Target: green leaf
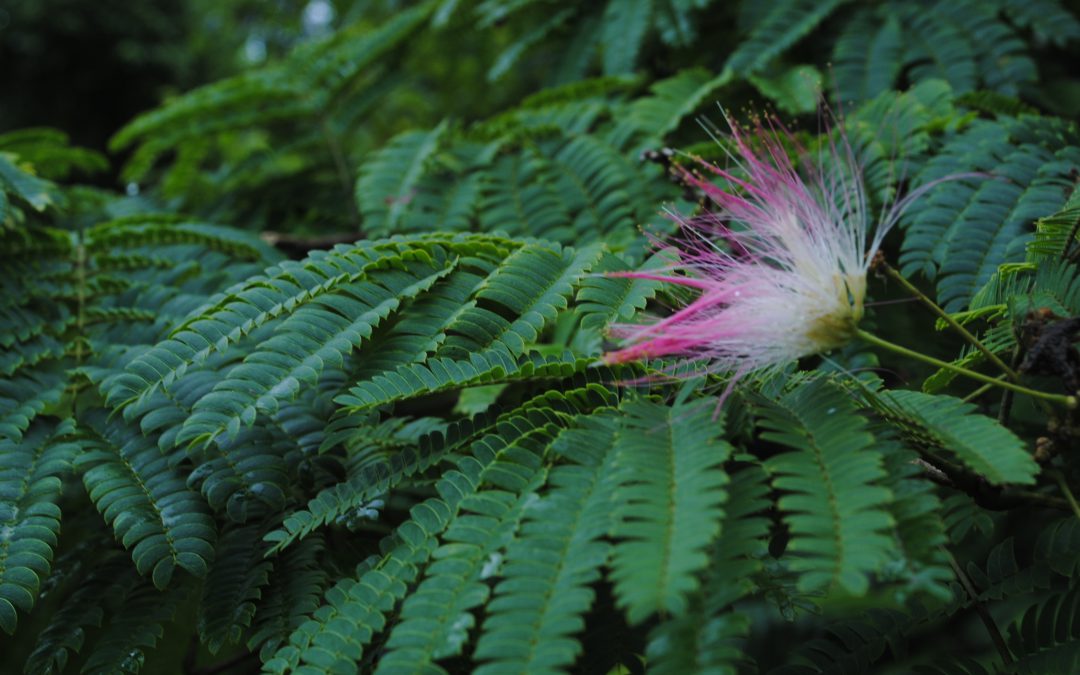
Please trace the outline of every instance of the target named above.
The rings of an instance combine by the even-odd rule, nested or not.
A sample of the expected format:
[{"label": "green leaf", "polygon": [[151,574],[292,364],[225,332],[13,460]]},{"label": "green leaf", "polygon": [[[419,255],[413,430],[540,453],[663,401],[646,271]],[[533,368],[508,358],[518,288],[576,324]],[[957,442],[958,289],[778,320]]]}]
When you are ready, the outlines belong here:
[{"label": "green leaf", "polygon": [[711,546],[710,560],[702,593],[696,597],[690,612],[678,617],[670,617],[650,632],[646,655],[651,670],[661,675],[677,675],[693,672],[735,673],[739,661],[744,658],[739,641],[749,634],[750,618],[731,606],[755,590],[754,578],[761,570],[768,544],[767,539],[771,523],[765,512],[772,507],[767,479],[760,467],[750,466],[735,472],[731,477],[720,535]]},{"label": "green leaf", "polygon": [[876,441],[846,391],[819,377],[774,401],[760,400],[757,410],[763,438],[792,449],[767,459],[765,466],[773,478],[774,489],[785,491],[777,503],[792,534],[787,550],[792,569],[800,573],[798,587],[802,591],[840,589],[863,596],[870,588],[869,575],[877,571],[888,561],[893,545],[888,533],[894,523],[887,509],[892,496],[882,483],[885,476],[882,456],[874,447]]},{"label": "green leaf", "polygon": [[448,124],[444,121],[430,131],[410,131],[400,134],[371,156],[363,165],[356,183],[355,196],[363,217],[365,231],[375,236],[396,233],[414,197],[417,186],[432,161],[448,128]]},{"label": "green leaf", "polygon": [[107,608],[125,597],[132,585],[141,581],[129,558],[121,552],[111,551],[95,561],[86,574],[78,579],[79,585],[65,598],[61,606],[49,617],[48,622],[38,636],[36,645],[27,659],[24,669],[25,675],[54,675],[64,671],[71,655],[81,653],[87,636],[87,629],[101,626]]},{"label": "green leaf", "polygon": [[615,75],[629,73],[633,71],[647,31],[650,25],[653,11],[653,0],[610,0],[604,11],[601,40],[603,45],[603,70],[605,75]]},{"label": "green leaf", "polygon": [[401,306],[402,302],[426,291],[453,269],[455,262],[437,248],[431,256],[423,249],[377,258],[354,280],[341,284],[291,313],[278,327],[274,336],[254,349],[206,395],[199,399],[177,438],[178,443],[190,442],[208,444],[223,434],[233,441],[242,427],[250,427],[259,415],[276,413],[281,401],[293,399],[302,388],[317,384],[326,365],[342,367],[344,358],[372,335],[373,329]]},{"label": "green leaf", "polygon": [[260,525],[252,524],[227,530],[218,540],[213,563],[210,568],[204,585],[197,626],[200,639],[211,653],[217,653],[223,645],[238,643],[245,629],[250,626],[256,610],[256,603],[261,597],[261,589],[267,585],[272,567],[271,562],[263,559],[264,546],[260,546]]},{"label": "green leaf", "polygon": [[911,391],[897,390],[878,394],[875,406],[899,426],[902,431],[913,443],[952,453],[971,469],[993,484],[1034,484],[1039,468],[1021,440],[1014,433],[991,418],[975,413],[975,405],[950,396],[934,395]]},{"label": "green leaf", "polygon": [[63,440],[72,434],[74,425],[70,419],[55,425],[39,419],[27,432],[21,442],[0,441],[0,629],[9,634],[14,633],[17,623],[17,610],[29,613],[37,599],[42,580],[48,576],[58,541],[61,513],[59,504],[62,490],[61,475],[68,471],[79,446]]},{"label": "green leaf", "polygon": [[144,664],[147,655],[164,635],[164,626],[170,622],[188,590],[181,586],[162,592],[148,581],[136,577],[121,596],[98,638],[93,644],[81,671],[85,674],[110,673],[138,673]]},{"label": "green leaf", "polygon": [[309,537],[275,558],[267,583],[261,588],[247,644],[248,649],[257,651],[262,662],[269,660],[279,647],[319,606],[321,597],[328,583],[327,576],[318,563],[325,551],[325,543],[318,534]]},{"label": "green leaf", "polygon": [[1080,158],[1080,148],[1062,147],[1075,132],[1057,122],[1027,117],[1016,121],[992,122],[979,120],[946,144],[942,151],[929,161],[915,179],[915,185],[963,172],[980,171],[989,173],[985,178],[965,178],[948,181],[911,206],[901,222],[907,230],[900,259],[904,275],[920,271],[931,279],[937,276],[938,300],[949,312],[963,309],[1003,263],[1023,261],[1029,223],[1061,208],[1065,201],[1062,188],[1067,184],[1067,172]]},{"label": "green leaf", "polygon": [[583,628],[583,618],[595,600],[592,585],[600,578],[601,569],[608,557],[610,546],[604,539],[611,527],[610,504],[615,484],[617,419],[609,415],[584,417],[577,425],[561,434],[551,446],[551,452],[571,458],[575,463],[553,468],[548,477],[549,488],[542,497],[534,495],[525,506],[522,527],[509,542],[498,572],[503,579],[496,585],[473,657],[485,663],[474,671],[483,675],[506,672],[533,672],[570,667],[583,648],[573,636]]},{"label": "green leaf", "polygon": [[64,197],[51,182],[42,179],[24,170],[17,164],[18,158],[10,153],[0,152],[0,193],[7,193],[15,195],[27,203],[35,210],[40,212],[51,206],[62,206],[65,202]]},{"label": "green leaf", "polygon": [[811,113],[817,110],[821,95],[823,75],[817,68],[811,65],[801,65],[789,68],[777,74],[756,74],[749,77],[750,82],[764,95],[772,99],[781,110],[794,115]]},{"label": "green leaf", "polygon": [[386,624],[388,614],[400,601],[431,557],[437,545],[437,540],[456,516],[464,500],[473,495],[485,484],[512,491],[522,490],[542,468],[539,457],[558,429],[550,416],[539,415],[529,418],[519,415],[500,424],[497,433],[487,434],[470,445],[470,454],[458,461],[456,469],[445,472],[435,485],[439,497],[431,497],[410,509],[410,519],[397,528],[381,547],[384,552],[369,569],[362,566],[355,578],[347,576],[326,594],[327,603],[314,613],[313,619],[301,625],[265,665],[267,671],[278,673],[294,671],[304,666],[322,669],[351,669],[362,658],[365,647]]},{"label": "green leaf", "polygon": [[215,525],[202,499],[186,487],[183,475],[169,465],[166,458],[151,441],[115,417],[110,420],[103,411],[95,411],[83,420],[82,454],[76,459],[76,467],[82,474],[87,493],[124,547],[129,549],[139,573],[151,576],[155,587],[162,589],[169,585],[178,567],[197,577],[205,577],[214,555]]},{"label": "green leaf", "polygon": [[613,144],[618,147],[625,146],[632,139],[640,139],[642,145],[659,143],[668,135],[676,130],[684,119],[699,109],[715,91],[727,83],[732,78],[727,72],[717,76],[702,68],[694,68],[681,71],[674,76],[657,82],[650,86],[650,96],[638,98],[629,105],[624,120],[619,121],[612,133]]},{"label": "green leaf", "polygon": [[751,29],[750,33],[729,56],[724,69],[740,76],[750,75],[758,71],[801,39],[836,10],[846,0],[784,0],[769,4],[770,9],[760,21]]},{"label": "green leaf", "polygon": [[892,88],[904,65],[904,42],[902,29],[899,19],[889,11],[883,20],[876,8],[865,8],[849,21],[836,41],[833,52],[834,76],[840,99],[845,102],[870,99]]},{"label": "green leaf", "polygon": [[718,437],[723,431],[722,421],[714,419],[715,401],[707,399],[672,407],[643,402],[626,404],[618,438],[618,484],[614,496],[617,520],[613,532],[619,540],[614,549],[612,571],[617,604],[625,610],[631,623],[638,624],[657,612],[680,616],[688,610],[689,596],[699,589],[699,573],[708,563],[707,548],[719,532],[727,478],[721,467],[733,449]]}]

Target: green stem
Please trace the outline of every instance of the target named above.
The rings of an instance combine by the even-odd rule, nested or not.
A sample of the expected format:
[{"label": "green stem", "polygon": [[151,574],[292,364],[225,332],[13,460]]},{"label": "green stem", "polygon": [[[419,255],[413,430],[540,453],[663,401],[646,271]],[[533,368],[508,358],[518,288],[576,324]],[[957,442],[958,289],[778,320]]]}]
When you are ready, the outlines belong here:
[{"label": "green stem", "polygon": [[1038,391],[1004,380],[999,380],[993,377],[952,364],[890,342],[876,336],[861,329],[856,329],[856,335],[869,344],[909,357],[913,358],[976,380],[1016,392],[1065,405],[1069,408],[1076,408],[1078,404],[1076,397]]},{"label": "green stem", "polygon": [[322,132],[334,163],[336,172],[340,183],[344,199],[348,207],[355,228],[359,233],[361,226],[361,217],[356,202],[356,198],[354,194],[354,184],[348,163],[329,120],[324,117],[321,121]]},{"label": "green stem", "polygon": [[987,392],[994,388],[995,385],[984,384],[962,398],[963,402],[971,402]]},{"label": "green stem", "polygon": [[1053,471],[1052,474],[1077,518],[1080,518],[1080,505],[1067,482],[1064,474],[1060,471]]},{"label": "green stem", "polygon": [[979,339],[940,307],[931,299],[887,263],[882,262],[881,265],[888,276],[896,281],[946,323],[983,354],[1013,381],[1018,380],[1018,375],[1015,370],[1005,363],[982,343]]},{"label": "green stem", "polygon": [[85,331],[85,311],[87,288],[87,255],[84,230],[80,229],[78,233],[78,240],[76,252],[77,278],[77,322],[76,351],[76,363],[81,366],[83,358],[83,346]]},{"label": "green stem", "polygon": [[980,600],[978,592],[969,578],[949,550],[942,547],[942,551],[947,556],[954,573],[969,597],[971,603],[977,614],[983,623],[997,651],[1006,665],[1012,664],[1014,660],[1001,633],[989,611]]}]

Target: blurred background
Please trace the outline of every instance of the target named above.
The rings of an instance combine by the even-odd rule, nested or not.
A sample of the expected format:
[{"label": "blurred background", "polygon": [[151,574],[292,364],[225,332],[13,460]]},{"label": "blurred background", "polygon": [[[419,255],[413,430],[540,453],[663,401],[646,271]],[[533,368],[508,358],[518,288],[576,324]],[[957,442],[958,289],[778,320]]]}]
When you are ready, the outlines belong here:
[{"label": "blurred background", "polygon": [[[502,230],[575,241],[613,233],[613,227],[558,226],[484,217],[484,197],[507,192],[493,177],[518,175],[517,187],[566,181],[548,170],[588,144],[592,153],[618,153],[625,161],[623,183],[643,185],[611,244],[630,245],[638,225],[656,222],[656,204],[678,198],[679,190],[663,183],[663,169],[643,160],[642,152],[670,147],[710,153],[700,117],[716,121],[718,100],[738,117],[750,109],[775,109],[796,128],[815,129],[820,90],[842,110],[930,80],[944,82],[952,98],[975,97],[986,110],[1033,111],[1075,118],[1080,110],[1080,0],[844,1],[766,0],[740,3],[706,0],[300,0],[1,0],[0,10],[0,133],[47,126],[66,134],[64,142],[103,155],[69,166],[79,183],[126,194],[128,201],[109,203],[110,214],[172,212],[258,231],[369,236],[431,228]],[[41,167],[41,143],[21,136],[0,139],[0,148]],[[549,219],[581,221],[572,203],[568,213]],[[406,177],[395,186],[388,177],[396,171]],[[927,148],[902,148],[913,157]]]},{"label": "blurred background", "polygon": [[6,130],[29,126],[53,126],[66,130],[75,143],[104,151],[109,137],[137,114],[174,95],[284,55],[296,42],[324,35],[369,3],[322,0],[153,0],[145,3],[120,0],[7,0],[0,5],[0,87],[4,93],[0,114],[0,128]]}]

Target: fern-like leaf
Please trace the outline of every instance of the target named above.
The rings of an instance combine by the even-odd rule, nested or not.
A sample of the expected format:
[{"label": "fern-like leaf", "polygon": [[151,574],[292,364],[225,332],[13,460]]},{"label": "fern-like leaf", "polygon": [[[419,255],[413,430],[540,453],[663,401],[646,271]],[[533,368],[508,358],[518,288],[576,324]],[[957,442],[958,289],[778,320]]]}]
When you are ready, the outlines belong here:
[{"label": "fern-like leaf", "polygon": [[136,431],[114,419],[107,423],[105,412],[84,418],[82,444],[83,452],[76,460],[76,467],[81,471],[87,491],[100,513],[113,528],[117,539],[129,550],[140,574],[150,574],[156,588],[163,589],[169,584],[176,569],[181,568],[198,577],[204,577],[213,557],[216,528],[203,501],[186,487],[183,476],[171,467],[155,445]]},{"label": "fern-like leaf", "polygon": [[903,66],[904,43],[902,26],[898,17],[888,12],[882,20],[879,8],[865,8],[857,14],[846,24],[842,33],[836,41],[833,54],[834,72],[837,90],[842,101],[869,99],[891,89]]},{"label": "fern-like leaf", "polygon": [[426,469],[449,455],[452,451],[484,429],[496,422],[483,415],[476,419],[463,421],[453,424],[444,432],[435,432],[422,438],[416,448],[404,449],[383,460],[370,462],[348,480],[323,490],[302,509],[287,515],[280,528],[266,535],[265,539],[273,544],[270,553],[275,553],[308,535],[320,527],[344,518],[404,479]]},{"label": "fern-like leaf", "polygon": [[90,675],[102,673],[134,674],[140,672],[145,662],[147,653],[157,645],[164,633],[164,627],[173,617],[178,607],[189,590],[181,586],[161,592],[146,580],[136,577],[121,596],[115,599],[117,604],[104,629],[89,651],[81,672]]},{"label": "fern-like leaf", "polygon": [[80,653],[86,640],[87,629],[101,626],[107,605],[125,596],[129,587],[139,579],[129,558],[121,552],[112,552],[101,559],[95,560],[85,576],[81,577],[79,586],[65,599],[63,604],[49,619],[48,623],[38,636],[36,645],[27,659],[24,670],[27,675],[58,675],[64,671],[71,656]]},{"label": "fern-like leaf", "polygon": [[198,629],[200,638],[210,652],[215,654],[223,645],[238,643],[245,629],[249,627],[256,610],[256,602],[261,596],[261,589],[268,584],[272,565],[270,561],[263,559],[264,545],[260,545],[260,524],[252,524],[233,528],[225,532],[218,540],[213,563],[209,569],[203,589],[202,601],[199,606]]},{"label": "fern-like leaf", "polygon": [[630,622],[639,623],[655,613],[681,615],[688,610],[688,596],[699,588],[697,573],[708,564],[707,546],[719,532],[727,478],[720,466],[731,452],[731,446],[718,438],[723,428],[713,418],[713,402],[706,400],[671,408],[644,402],[625,405],[625,416],[619,432],[618,486],[614,497],[618,505],[614,534],[622,540],[615,545],[611,572],[618,604],[626,610]]},{"label": "fern-like leaf", "polygon": [[389,403],[405,401],[419,396],[465,388],[521,381],[533,381],[547,379],[566,379],[585,370],[590,360],[577,358],[569,353],[557,357],[545,356],[535,352],[525,354],[515,359],[509,358],[501,351],[492,351],[484,354],[475,354],[467,360],[435,358],[424,363],[401,367],[390,373],[378,376],[351,389],[349,393],[335,399],[349,411],[361,411]]},{"label": "fern-like leaf", "polygon": [[798,587],[805,591],[837,587],[856,594],[867,593],[870,574],[881,569],[893,547],[887,533],[894,522],[886,509],[892,495],[882,483],[885,476],[882,455],[873,448],[875,440],[845,391],[823,379],[817,379],[783,396],[777,401],[762,402],[759,408],[762,437],[793,449],[768,459],[765,466],[773,476],[773,487],[786,492],[777,502],[793,535],[789,547],[792,568],[800,573]]},{"label": "fern-like leaf", "polygon": [[638,145],[659,143],[669,134],[675,131],[683,120],[701,107],[715,91],[731,79],[727,73],[717,76],[704,69],[695,68],[684,70],[672,77],[654,83],[650,88],[650,96],[638,98],[628,106],[624,118],[619,121],[611,134],[612,143],[617,147],[624,147],[632,141],[640,141]]},{"label": "fern-like leaf", "polygon": [[650,26],[653,10],[653,0],[613,0],[608,2],[604,12],[601,41],[603,46],[603,70],[606,75],[615,75],[629,73],[633,71],[647,31]]},{"label": "fern-like leaf", "polygon": [[724,68],[740,77],[755,73],[800,40],[835,11],[845,0],[785,0],[772,4],[767,12],[728,58]]},{"label": "fern-like leaf", "polygon": [[354,668],[375,633],[385,627],[387,615],[406,593],[407,586],[417,578],[420,567],[426,564],[436,547],[436,537],[442,533],[456,514],[464,498],[475,493],[482,483],[489,482],[510,490],[520,490],[541,467],[538,453],[550,443],[555,428],[551,416],[537,416],[532,420],[520,416],[499,426],[502,433],[486,435],[471,446],[471,454],[458,462],[458,469],[444,473],[436,485],[439,496],[430,498],[410,509],[411,519],[399,526],[383,546],[384,553],[375,565],[360,570],[357,578],[347,577],[327,592],[325,605],[315,612],[313,619],[298,628],[265,666],[268,672],[285,673],[313,667],[332,670]]},{"label": "fern-like leaf", "polygon": [[[585,278],[582,283],[576,297],[578,311],[582,317],[582,327],[587,329],[604,330],[617,321],[628,321],[652,299],[662,287],[661,283],[646,279],[633,279],[596,275]],[[673,254],[668,251],[661,251],[655,254],[639,268],[643,270],[657,269],[673,262]],[[598,265],[598,270],[606,272],[624,271],[625,263],[611,254],[606,254]]]},{"label": "fern-like leaf", "polygon": [[276,557],[266,585],[261,588],[247,644],[249,649],[258,651],[261,660],[265,662],[270,659],[283,642],[319,607],[320,599],[327,584],[327,575],[319,564],[319,559],[325,550],[325,543],[318,534],[309,537]]},{"label": "fern-like leaf", "polygon": [[57,542],[60,526],[61,475],[69,469],[78,446],[64,439],[74,431],[71,419],[57,425],[41,420],[32,426],[20,443],[0,440],[0,629],[9,634],[14,633],[17,622],[17,609],[28,613],[35,604],[41,582],[49,573]]},{"label": "fern-like leaf", "polygon": [[583,628],[582,617],[592,604],[594,592],[588,587],[599,578],[601,566],[606,562],[610,545],[603,540],[611,525],[609,506],[615,485],[613,478],[617,459],[616,442],[617,425],[612,416],[587,418],[580,427],[561,434],[552,449],[567,454],[579,463],[553,468],[548,481],[551,487],[542,498],[529,501],[521,529],[507,548],[500,572],[503,579],[497,584],[473,657],[486,662],[475,671],[482,674],[511,671],[527,672],[571,666],[582,647],[572,636]]},{"label": "fern-like leaf", "polygon": [[761,560],[766,549],[770,520],[763,514],[772,504],[768,497],[769,488],[765,474],[758,466],[748,466],[734,473],[731,477],[720,535],[711,546],[711,558],[702,592],[694,601],[689,612],[681,616],[669,618],[651,631],[646,653],[650,669],[661,675],[676,675],[692,672],[734,673],[741,656],[738,643],[749,633],[749,618],[731,606],[754,591],[753,577],[762,567]]},{"label": "fern-like leaf", "polygon": [[1059,520],[1043,530],[1039,537],[1036,547],[1038,558],[1046,560],[1051,568],[1056,572],[1066,577],[1074,577],[1080,568],[1080,519],[1069,517]]},{"label": "fern-like leaf", "polygon": [[416,198],[415,191],[439,147],[448,127],[445,122],[430,131],[409,131],[398,136],[373,155],[363,166],[356,184],[356,199],[364,219],[364,229],[372,235],[383,236],[397,231],[411,201]]},{"label": "fern-like leaf", "polygon": [[1004,262],[1022,261],[1027,229],[1037,218],[1056,212],[1064,203],[1062,188],[1067,185],[1067,172],[1080,158],[1077,148],[1060,148],[1061,139],[1074,132],[1059,124],[1022,117],[1020,122],[977,122],[950,142],[925,167],[915,180],[920,183],[964,171],[979,170],[992,174],[982,179],[964,179],[947,182],[931,195],[913,205],[903,219],[907,232],[900,261],[905,275],[919,270],[931,278],[938,276],[938,300],[949,312],[963,308]]},{"label": "fern-like leaf", "polygon": [[973,413],[975,406],[950,396],[934,395],[911,391],[897,390],[878,395],[876,407],[888,418],[896,422],[904,434],[915,444],[947,451],[955,455],[969,467],[992,483],[998,485],[1007,483],[1032,484],[1039,470],[1038,466],[1019,438],[1012,432],[989,417]]},{"label": "fern-like leaf", "polygon": [[242,426],[251,426],[258,413],[275,413],[280,401],[293,398],[302,387],[316,384],[327,364],[341,367],[343,358],[370,336],[374,327],[400,306],[403,301],[424,292],[454,268],[439,248],[434,257],[422,250],[397,256],[380,257],[354,282],[341,285],[303,307],[297,309],[279,325],[275,335],[252,352],[205,396],[198,401],[177,438],[178,443],[190,442],[207,444],[223,433],[233,439]]},{"label": "fern-like leaf", "polygon": [[1033,605],[1010,627],[1010,644],[1014,653],[1021,656],[1013,668],[1016,673],[1035,675],[1042,673],[1071,673],[1080,668],[1080,623],[1076,620],[1080,615],[1080,589],[1075,588],[1068,592],[1054,594],[1045,600]]},{"label": "fern-like leaf", "polygon": [[[557,311],[566,308],[575,288],[599,259],[603,249],[596,245],[584,247],[578,250],[568,249],[560,250],[536,244],[527,244],[513,254],[499,270],[482,284],[475,295],[477,302],[460,315],[448,329],[448,336],[438,353],[442,356],[462,360],[471,354],[497,350],[512,358],[525,352],[527,346],[537,340],[542,329],[555,319]],[[513,320],[505,318],[508,313]]]},{"label": "fern-like leaf", "polygon": [[[556,467],[548,483],[557,487],[552,501],[538,502],[536,491],[549,477],[546,471],[537,472],[528,480],[493,474],[493,484],[460,502],[462,513],[451,523],[425,579],[401,609],[403,620],[391,633],[387,646],[395,648],[380,663],[377,673],[410,672],[430,666],[432,660],[460,652],[475,621],[471,611],[490,595],[485,580],[498,574],[508,579],[495,587],[497,611],[516,618],[512,630],[517,636],[524,630],[550,638],[554,650],[538,647],[547,654],[546,663],[553,657],[571,663],[575,648],[566,637],[576,623],[567,619],[565,603],[553,608],[544,599],[521,594],[530,582],[554,573],[568,590],[548,597],[578,597],[569,610],[571,615],[585,611],[592,596],[581,587],[603,561],[604,555],[583,555],[596,550],[595,536],[605,529],[603,508],[591,509],[579,525],[589,529],[568,534],[570,548],[564,554],[581,553],[539,570],[518,558],[522,553],[534,551],[537,545],[553,544],[548,519],[552,508],[573,515],[583,502],[601,500],[610,490],[594,483],[607,480],[599,459],[610,454],[615,425],[611,415],[580,417],[573,427],[554,438],[549,452],[563,454],[577,462],[574,467]],[[487,621],[475,655],[485,654],[496,661],[480,669],[498,669],[513,665],[528,669],[527,662],[542,655],[507,644],[505,629],[512,625],[493,617]],[[568,495],[568,483],[579,489]],[[560,571],[562,562],[570,568]],[[580,493],[594,491],[591,497]]]}]

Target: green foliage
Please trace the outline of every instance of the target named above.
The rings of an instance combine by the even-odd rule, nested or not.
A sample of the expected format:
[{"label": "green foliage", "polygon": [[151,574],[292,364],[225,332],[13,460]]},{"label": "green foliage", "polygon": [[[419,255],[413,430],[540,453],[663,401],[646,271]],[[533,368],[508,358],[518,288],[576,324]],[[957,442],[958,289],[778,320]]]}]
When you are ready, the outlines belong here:
[{"label": "green foliage", "polygon": [[1068,672],[1080,666],[1080,633],[1075,625],[1075,619],[1080,609],[1080,591],[1075,589],[1066,594],[1052,596],[1045,602],[1031,606],[1017,622],[1010,626],[1015,652],[1025,655],[1017,664],[1017,672],[1029,673],[1048,672]]},{"label": "green foliage", "polygon": [[[1068,185],[1069,172],[1078,159],[1075,128],[1058,120],[1023,117],[992,122],[977,120],[945,144],[915,177],[916,184],[956,176],[908,210],[903,223],[908,231],[900,261],[906,275],[917,271],[937,280],[937,293],[946,309],[954,311],[964,308],[1002,263],[1023,260],[1030,224],[1039,217],[1057,211],[1064,203],[1063,188]],[[983,174],[961,177],[960,173],[973,171]]]},{"label": "green foliage", "polygon": [[812,2],[805,0],[792,0],[776,3],[755,21],[746,37],[728,58],[724,68],[742,74],[754,74],[776,57],[788,49],[796,42],[808,34],[842,4],[845,0],[830,0],[826,2]]},{"label": "green foliage", "polygon": [[712,543],[703,594],[695,599],[689,611],[661,623],[651,633],[647,651],[648,660],[660,673],[678,673],[714,669],[720,672],[733,670],[743,657],[738,646],[750,631],[749,619],[744,613],[733,609],[733,604],[754,592],[757,584],[752,580],[761,570],[770,522],[762,513],[771,506],[765,474],[759,467],[745,467],[731,476],[720,534]]},{"label": "green foliage", "polygon": [[716,437],[723,431],[720,424],[710,424],[713,411],[707,401],[684,406],[669,407],[642,403],[624,407],[625,417],[617,441],[617,480],[614,534],[623,540],[613,548],[612,575],[618,603],[625,608],[629,621],[636,624],[656,613],[682,615],[688,607],[687,597],[699,587],[695,574],[707,565],[706,547],[720,529],[727,477],[719,467],[731,453],[731,447]]},{"label": "green foliage", "polygon": [[426,165],[437,152],[441,136],[446,132],[445,122],[429,132],[407,132],[397,137],[365,163],[356,186],[357,199],[364,217],[366,231],[377,235],[397,231],[406,204],[416,196],[418,180],[424,175]]},{"label": "green foliage", "polygon": [[893,2],[867,5],[854,12],[836,40],[833,56],[840,95],[846,100],[864,100],[888,90],[904,75],[913,81],[935,78],[946,80],[958,93],[982,88],[1014,96],[1035,80],[1037,72],[1030,45],[1025,44],[1017,28],[1032,27],[1037,43],[1069,41],[1080,31],[1080,23],[1057,2],[1031,4],[1002,0],[993,2],[915,3]]},{"label": "green foliage", "polygon": [[106,424],[103,415],[94,415],[85,421],[85,436],[81,441],[83,449],[77,460],[76,468],[81,471],[88,495],[124,547],[130,549],[138,572],[152,576],[154,586],[162,590],[169,584],[176,569],[180,568],[198,577],[204,577],[213,555],[214,525],[202,501],[186,487],[183,476],[169,465],[165,456],[135,430],[123,425]]},{"label": "green foliage", "polygon": [[[792,561],[792,569],[800,573],[799,588],[807,590],[838,587],[857,594],[865,593],[869,585],[868,573],[879,569],[887,558],[891,543],[884,532],[894,524],[884,507],[890,500],[891,494],[881,483],[885,475],[882,456],[872,448],[874,438],[844,391],[819,380],[761,407],[762,438],[797,450],[779,454],[769,460],[765,467],[773,476],[773,488],[786,492],[777,502],[793,535],[788,549],[797,556]],[[852,510],[846,514],[841,507]]]},{"label": "green foliage", "polygon": [[3,496],[0,545],[0,629],[9,634],[14,633],[17,620],[16,609],[27,612],[32,609],[39,592],[41,582],[49,573],[57,543],[61,512],[58,502],[63,484],[58,476],[69,467],[77,447],[63,438],[71,435],[72,425],[69,420],[54,429],[36,424],[20,442],[5,441],[0,447],[0,492]]},{"label": "green foliage", "polygon": [[216,653],[225,644],[239,642],[244,632],[251,624],[256,608],[255,602],[262,598],[262,589],[268,585],[273,563],[264,558],[265,547],[260,545],[260,528],[258,524],[235,527],[222,534],[217,543],[214,558],[207,575],[201,602],[198,628],[200,637],[211,653]]},{"label": "green foliage", "polygon": [[123,595],[127,586],[139,579],[126,556],[110,551],[102,559],[94,560],[94,567],[81,580],[82,584],[68,597],[68,602],[49,617],[48,623],[38,636],[38,642],[26,661],[25,668],[26,673],[45,674],[64,671],[70,658],[81,651],[86,641],[87,628],[101,626],[107,604],[115,608],[114,601]]},{"label": "green foliage", "polygon": [[895,421],[899,429],[914,443],[955,454],[957,458],[994,484],[1011,483],[1021,484],[1033,482],[1038,468],[1018,437],[992,419],[980,414],[971,414],[975,406],[948,396],[937,396],[911,391],[896,391],[877,397],[873,404],[887,417]]},{"label": "green foliage", "polygon": [[[731,381],[707,362],[603,363],[624,326],[670,315],[698,292],[625,272],[668,273],[699,245],[741,255],[730,240],[688,242],[672,221],[710,218],[710,205],[685,175],[720,181],[697,158],[740,172],[726,137],[711,121],[776,107],[810,155],[833,141],[858,159],[873,215],[923,186],[881,251],[1015,373],[1002,375],[978,345],[953,342],[948,323],[885,303],[868,310],[862,326],[947,361],[1044,392],[1076,394],[1080,373],[1070,318],[1080,315],[1079,134],[1069,115],[1080,26],[1070,5],[1054,0],[715,3],[708,0],[434,0],[397,4],[334,2],[328,25],[308,38],[257,3],[227,3],[207,13],[267,44],[269,56],[181,94],[174,91],[114,134],[115,168],[98,151],[70,146],[66,133],[41,127],[0,133],[0,671],[36,673],[607,672],[1074,672],[1080,553],[1076,411],[1017,392],[1003,398],[972,386],[953,369],[926,370],[855,345]],[[814,125],[822,88],[836,115],[831,131]],[[896,286],[870,276],[868,299],[892,299]],[[1013,666],[1005,667],[993,631],[1003,634]],[[126,194],[106,187],[116,169]]]},{"label": "green foliage", "polygon": [[184,591],[182,587],[160,593],[154,586],[142,579],[130,581],[122,590],[110,616],[83,667],[82,673],[112,672],[123,673],[139,672],[144,664],[148,652],[154,648],[164,633],[164,625],[172,619],[178,605],[183,599]]}]

